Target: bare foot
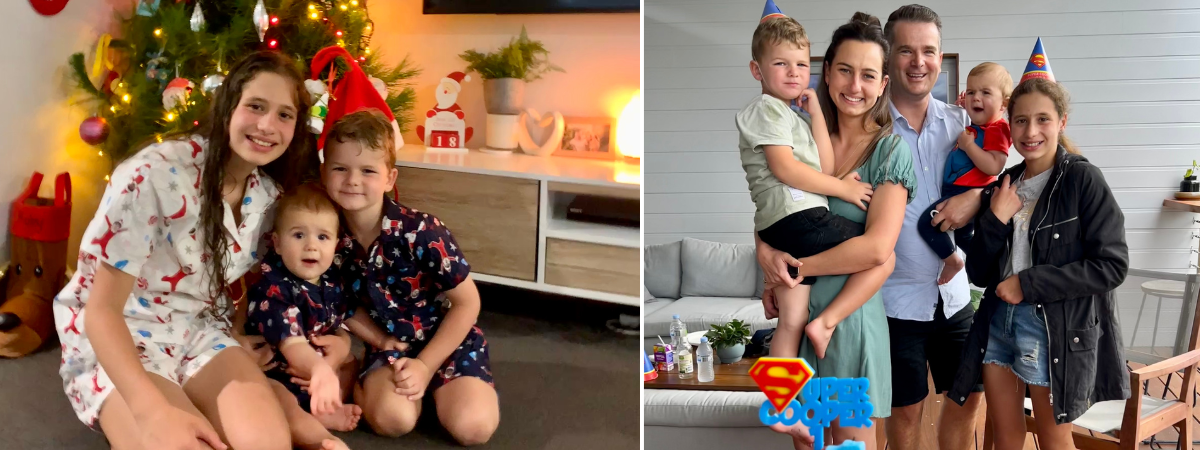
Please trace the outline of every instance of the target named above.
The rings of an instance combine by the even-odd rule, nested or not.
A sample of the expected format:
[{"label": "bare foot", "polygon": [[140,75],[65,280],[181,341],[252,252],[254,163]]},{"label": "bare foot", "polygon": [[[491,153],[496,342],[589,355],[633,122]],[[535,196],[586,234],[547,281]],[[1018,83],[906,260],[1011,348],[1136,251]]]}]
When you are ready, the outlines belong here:
[{"label": "bare foot", "polygon": [[321,446],[321,450],[349,450],[349,448],[344,442],[334,436],[333,438],[323,440]]},{"label": "bare foot", "polygon": [[938,285],[943,285],[949,283],[958,272],[964,268],[964,261],[956,252],[949,257],[944,260],[944,265],[937,281]]},{"label": "bare foot", "polygon": [[823,317],[819,316],[809,323],[805,328],[805,333],[809,339],[819,359],[825,358],[826,351],[836,326],[828,326]]},{"label": "bare foot", "polygon": [[799,422],[792,426],[788,426],[781,423],[777,423],[768,427],[775,432],[791,435],[794,446],[796,450],[813,450],[813,445],[815,440],[809,433],[807,427]]},{"label": "bare foot", "polygon": [[313,415],[326,429],[345,432],[355,430],[362,415],[362,410],[358,405],[350,404],[344,404],[342,408],[332,413],[323,415]]}]

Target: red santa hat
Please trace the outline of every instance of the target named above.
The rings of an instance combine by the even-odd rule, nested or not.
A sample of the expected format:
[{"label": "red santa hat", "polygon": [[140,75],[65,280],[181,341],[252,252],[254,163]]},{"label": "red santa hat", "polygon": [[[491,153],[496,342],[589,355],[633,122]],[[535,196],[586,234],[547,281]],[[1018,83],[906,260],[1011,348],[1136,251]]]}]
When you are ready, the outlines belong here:
[{"label": "red santa hat", "polygon": [[333,125],[345,115],[365,109],[372,108],[381,111],[390,122],[395,120],[393,113],[370,80],[355,60],[344,48],[337,46],[330,46],[319,51],[314,57],[311,67],[311,79],[318,79],[323,69],[334,64],[335,60],[340,56],[349,67],[347,72],[339,75],[329,92],[329,100],[323,129],[318,140],[318,149],[323,149],[326,138]]},{"label": "red santa hat", "polygon": [[462,88],[461,83],[471,81],[471,77],[467,75],[462,72],[453,72],[446,77],[442,79],[443,83],[448,81],[453,83],[454,86],[458,88],[460,92]]}]

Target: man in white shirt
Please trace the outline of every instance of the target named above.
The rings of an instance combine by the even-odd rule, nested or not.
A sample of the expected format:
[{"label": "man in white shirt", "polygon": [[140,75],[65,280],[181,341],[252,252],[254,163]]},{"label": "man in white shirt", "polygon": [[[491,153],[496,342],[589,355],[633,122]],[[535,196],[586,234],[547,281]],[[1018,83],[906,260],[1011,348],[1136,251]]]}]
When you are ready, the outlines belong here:
[{"label": "man in white shirt", "polygon": [[[970,122],[964,110],[932,97],[931,93],[939,74],[942,59],[940,18],[930,8],[914,4],[899,8],[889,16],[884,30],[891,47],[888,70],[891,83],[891,111],[894,121],[894,132],[905,140],[913,154],[913,163],[918,182],[916,197],[907,207],[904,223],[895,248],[896,261],[895,268],[882,290],[890,330],[893,383],[892,415],[886,425],[890,448],[898,450],[917,450],[923,402],[928,394],[928,378],[931,371],[937,393],[947,392],[951,387],[961,360],[961,352],[974,315],[966,273],[961,270],[947,285],[936,285],[942,262],[918,234],[917,224],[926,209],[940,198],[944,165],[959,136]],[[982,398],[981,384],[962,407],[945,400],[937,429],[940,450],[964,450],[972,447],[975,421]],[[945,231],[960,227],[970,221],[979,207],[979,188],[949,200],[938,209],[941,213],[932,220]]]}]

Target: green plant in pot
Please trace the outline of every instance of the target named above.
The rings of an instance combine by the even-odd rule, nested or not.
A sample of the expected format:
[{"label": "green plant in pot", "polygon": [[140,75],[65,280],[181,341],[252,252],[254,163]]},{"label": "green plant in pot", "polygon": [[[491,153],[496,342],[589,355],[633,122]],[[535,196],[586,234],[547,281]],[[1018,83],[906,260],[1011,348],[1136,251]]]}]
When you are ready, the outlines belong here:
[{"label": "green plant in pot", "polygon": [[712,329],[705,334],[713,346],[721,364],[730,364],[740,361],[745,351],[745,344],[749,342],[751,333],[748,325],[736,319],[723,325],[711,325]]},{"label": "green plant in pot", "polygon": [[549,63],[548,58],[549,52],[540,41],[530,40],[523,25],[519,37],[513,38],[508,45],[491,52],[485,53],[469,49],[458,56],[468,63],[467,72],[477,72],[484,80],[485,106],[488,114],[519,115],[523,106],[523,100],[525,83],[536,81],[550,71],[565,72],[561,68]]}]

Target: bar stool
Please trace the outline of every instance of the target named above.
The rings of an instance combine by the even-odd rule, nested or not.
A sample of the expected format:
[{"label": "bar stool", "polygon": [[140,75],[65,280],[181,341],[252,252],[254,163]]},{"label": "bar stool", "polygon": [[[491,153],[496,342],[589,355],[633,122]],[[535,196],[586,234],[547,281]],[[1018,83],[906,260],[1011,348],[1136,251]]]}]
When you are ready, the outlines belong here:
[{"label": "bar stool", "polygon": [[1158,303],[1156,310],[1154,328],[1152,334],[1151,352],[1154,352],[1159,324],[1162,300],[1166,298],[1177,299],[1183,300],[1185,288],[1185,283],[1180,281],[1159,279],[1145,282],[1140,286],[1143,291],[1143,299],[1138,314],[1134,329],[1129,342],[1128,347],[1132,347],[1134,343],[1140,322],[1148,296],[1154,296],[1158,298]]}]

